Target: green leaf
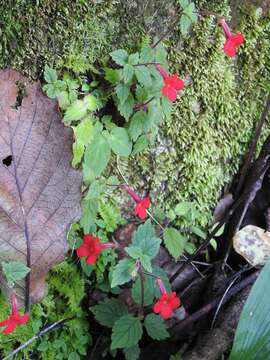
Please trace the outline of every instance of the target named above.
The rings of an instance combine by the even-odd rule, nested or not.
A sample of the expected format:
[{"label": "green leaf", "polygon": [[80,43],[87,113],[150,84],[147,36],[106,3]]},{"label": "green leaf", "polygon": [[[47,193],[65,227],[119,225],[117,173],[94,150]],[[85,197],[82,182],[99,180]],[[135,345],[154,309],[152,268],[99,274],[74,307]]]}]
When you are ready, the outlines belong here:
[{"label": "green leaf", "polygon": [[77,352],[71,352],[68,357],[68,360],[80,360],[81,359]]},{"label": "green leaf", "polygon": [[150,314],[146,316],[144,323],[147,332],[150,337],[155,340],[163,340],[169,337],[169,334],[166,328],[166,325],[164,320],[158,315],[152,314]]},{"label": "green leaf", "polygon": [[154,62],[155,57],[155,53],[151,46],[149,45],[144,45],[141,51],[140,56],[140,62],[143,63]]},{"label": "green leaf", "polygon": [[51,68],[46,64],[45,66],[44,73],[44,78],[47,83],[52,83],[56,81],[57,81],[57,74],[56,70],[55,70]]},{"label": "green leaf", "polygon": [[180,234],[177,230],[171,227],[165,229],[164,234],[164,242],[167,249],[172,256],[176,259],[178,259],[183,252],[184,252],[187,240],[184,236]]},{"label": "green leaf", "polygon": [[133,148],[132,155],[135,155],[144,151],[149,144],[149,142],[146,136],[145,135],[141,135],[137,140]]},{"label": "green leaf", "polygon": [[138,81],[141,85],[147,87],[151,87],[152,83],[151,74],[147,66],[139,66],[135,68],[135,74]]},{"label": "green leaf", "polygon": [[134,317],[131,314],[125,315],[116,321],[113,327],[112,332],[112,340],[111,349],[124,348],[129,348],[137,345],[142,336],[143,332],[141,323],[139,318]]},{"label": "green leaf", "polygon": [[168,118],[170,115],[173,107],[172,103],[173,104],[167,97],[162,97],[161,102],[162,107],[162,111],[164,115],[164,116]]},{"label": "green leaf", "polygon": [[118,105],[118,109],[121,115],[122,115],[127,121],[133,112],[134,104],[135,104],[134,99],[132,95],[133,94],[130,94],[127,99],[124,103]]},{"label": "green leaf", "polygon": [[151,273],[152,271],[151,260],[149,256],[144,254],[143,253],[140,257],[141,264],[144,269],[148,272]]},{"label": "green leaf", "polygon": [[95,318],[101,325],[109,327],[113,327],[114,324],[116,320],[117,320],[121,317],[126,314],[128,314],[128,309],[126,305],[120,300],[118,299],[108,299],[108,298],[103,301],[101,301],[96,305],[90,308],[95,317]]},{"label": "green leaf", "polygon": [[128,130],[130,136],[133,141],[136,141],[138,137],[142,134],[144,125],[144,123],[147,119],[146,113],[144,111],[140,110],[135,113],[132,118],[129,125]]},{"label": "green leaf", "polygon": [[66,111],[63,119],[66,124],[70,124],[73,121],[82,119],[86,114],[87,112],[87,108],[82,100],[77,100],[69,106]]},{"label": "green leaf", "polygon": [[67,91],[61,91],[57,97],[58,102],[59,106],[62,110],[66,110],[70,105],[69,95]]},{"label": "green leaf", "polygon": [[[154,290],[154,282],[150,276],[145,275],[144,278],[144,306],[148,306],[152,304],[153,304],[155,291]],[[132,287],[132,297],[135,303],[139,305],[140,305],[141,301],[141,282],[139,278],[138,277]]]},{"label": "green leaf", "polygon": [[124,103],[127,99],[130,93],[130,87],[128,85],[120,83],[116,87],[116,94],[120,102],[120,104]]},{"label": "green leaf", "polygon": [[91,184],[88,191],[86,197],[84,197],[88,200],[93,199],[97,199],[105,190],[105,185],[102,181],[98,180],[94,180]]},{"label": "green leaf", "polygon": [[163,46],[164,45],[159,45],[157,49],[156,50],[156,62],[157,62],[161,64],[166,64],[167,60],[167,52]]},{"label": "green leaf", "polygon": [[121,49],[119,49],[110,53],[110,55],[116,64],[123,66],[127,63],[128,59],[128,54],[125,50]]},{"label": "green leaf", "polygon": [[44,92],[45,92],[47,96],[53,99],[57,98],[57,96],[59,96],[61,92],[66,90],[66,86],[64,82],[59,80],[56,81],[52,83],[46,84],[42,87],[42,88]]},{"label": "green leaf", "polygon": [[179,0],[180,6],[181,4],[182,9],[185,9],[189,4],[189,0]]},{"label": "green leaf", "polygon": [[133,234],[132,239],[132,244],[137,247],[141,248],[143,254],[149,256],[150,259],[152,259],[158,254],[160,247],[161,240],[156,236],[155,229],[150,220],[147,220],[144,224],[140,225],[135,233]]},{"label": "green leaf", "polygon": [[128,63],[131,65],[135,65],[138,64],[139,60],[139,53],[133,53],[135,54],[131,54],[128,59]]},{"label": "green leaf", "polygon": [[265,360],[270,358],[270,344],[269,340],[270,336],[270,324],[269,320],[270,308],[270,304],[269,300],[270,296],[270,288],[269,284],[270,272],[270,261],[268,261],[262,270],[258,278],[252,288],[241,314],[237,329],[231,354],[228,360]]},{"label": "green leaf", "polygon": [[91,118],[85,118],[84,120],[79,123],[76,127],[73,127],[74,132],[76,141],[86,146],[87,145],[92,141],[94,134],[94,130],[93,123]]},{"label": "green leaf", "polygon": [[82,143],[74,142],[72,148],[73,146],[73,153],[72,166],[75,167],[81,162],[82,158],[84,153],[85,147]]},{"label": "green leaf", "polygon": [[95,96],[88,94],[90,95],[85,96],[83,100],[83,101],[85,105],[87,110],[91,111],[95,111],[98,107],[98,101],[96,97]]},{"label": "green leaf", "polygon": [[184,201],[176,205],[175,210],[174,210],[177,216],[184,216],[190,211],[193,206],[194,205],[190,202]]},{"label": "green leaf", "polygon": [[128,64],[127,63],[124,67],[123,72],[123,79],[125,83],[130,83],[133,77],[134,73],[134,69],[132,65]]},{"label": "green leaf", "polygon": [[130,155],[132,148],[132,144],[130,140],[126,129],[121,127],[114,127],[111,131],[107,139],[113,151],[116,155],[127,157]]},{"label": "green leaf", "polygon": [[128,255],[134,259],[139,259],[142,254],[142,252],[140,248],[135,246],[128,246],[130,247],[125,247],[125,251]]},{"label": "green leaf", "polygon": [[135,268],[135,261],[132,259],[127,258],[119,261],[112,273],[112,281],[111,286],[112,288],[123,284],[128,282],[132,279]]},{"label": "green leaf", "polygon": [[140,355],[140,349],[138,345],[135,345],[135,346],[127,348],[124,348],[123,350],[126,360],[138,360]]},{"label": "green leaf", "polygon": [[31,269],[27,267],[24,263],[17,261],[11,261],[9,262],[3,262],[1,263],[4,275],[6,276],[8,282],[13,284],[15,282],[24,279],[26,276],[31,270]]},{"label": "green leaf", "polygon": [[183,35],[187,35],[189,31],[190,27],[192,23],[190,17],[185,14],[183,14],[180,19],[180,28],[181,32]]},{"label": "green leaf", "polygon": [[103,171],[106,167],[109,161],[111,154],[111,150],[109,145],[107,141],[102,134],[96,134],[92,142],[87,146],[85,153],[83,167],[84,173],[86,178],[93,178],[99,176]]},{"label": "green leaf", "polygon": [[118,84],[120,80],[120,75],[119,70],[115,69],[107,68],[104,69],[105,73],[105,79],[109,82],[113,84]]},{"label": "green leaf", "polygon": [[80,221],[80,224],[83,228],[84,233],[87,234],[90,232],[90,228],[94,226],[97,215],[98,209],[98,202],[96,201],[92,201],[92,199],[89,200],[84,198],[81,202],[81,207],[82,213]]}]

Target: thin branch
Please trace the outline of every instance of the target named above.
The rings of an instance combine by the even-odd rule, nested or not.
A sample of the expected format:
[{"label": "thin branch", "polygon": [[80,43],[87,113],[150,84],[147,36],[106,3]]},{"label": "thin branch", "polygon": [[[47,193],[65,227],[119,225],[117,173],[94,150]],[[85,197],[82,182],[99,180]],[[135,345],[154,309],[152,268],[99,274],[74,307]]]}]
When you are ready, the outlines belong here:
[{"label": "thin branch", "polygon": [[264,124],[267,118],[268,114],[270,110],[270,95],[269,93],[267,100],[264,110],[261,116],[260,120],[256,126],[254,136],[250,145],[248,153],[245,159],[244,164],[241,170],[240,177],[235,193],[236,198],[239,194],[240,194],[244,183],[246,179],[247,174],[255,152],[257,143],[262,130]]}]

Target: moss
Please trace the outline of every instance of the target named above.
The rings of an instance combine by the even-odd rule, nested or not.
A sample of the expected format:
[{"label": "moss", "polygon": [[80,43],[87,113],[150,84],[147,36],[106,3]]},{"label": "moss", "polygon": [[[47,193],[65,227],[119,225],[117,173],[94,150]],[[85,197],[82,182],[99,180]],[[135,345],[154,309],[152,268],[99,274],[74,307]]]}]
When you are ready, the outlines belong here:
[{"label": "moss", "polygon": [[[170,58],[173,70],[185,77],[190,77],[189,82],[181,98],[176,104],[172,118],[164,124],[160,133],[160,141],[162,152],[158,155],[153,156],[153,151],[136,158],[137,164],[130,164],[131,170],[137,169],[135,176],[138,184],[141,176],[149,180],[153,198],[168,209],[185,198],[194,201],[198,209],[202,213],[201,224],[205,224],[211,219],[211,210],[214,206],[224,185],[230,182],[240,165],[251,137],[253,128],[259,117],[264,103],[266,92],[263,87],[263,82],[270,80],[270,47],[269,40],[270,36],[269,19],[260,17],[254,8],[241,6],[240,11],[240,30],[245,34],[246,40],[245,46],[240,49],[238,60],[233,60],[225,56],[222,50],[222,44],[224,40],[221,29],[217,27],[215,21],[207,18],[197,24],[191,36],[186,39],[171,43]],[[225,1],[219,1],[217,6],[210,6],[208,1],[206,7],[223,14],[228,14],[230,9]]]}]

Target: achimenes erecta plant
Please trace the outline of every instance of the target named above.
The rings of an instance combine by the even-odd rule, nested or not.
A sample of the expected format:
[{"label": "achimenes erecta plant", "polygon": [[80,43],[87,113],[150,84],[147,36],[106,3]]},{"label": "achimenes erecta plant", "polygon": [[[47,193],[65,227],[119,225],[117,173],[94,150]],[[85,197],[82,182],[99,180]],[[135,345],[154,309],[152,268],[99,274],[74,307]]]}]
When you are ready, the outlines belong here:
[{"label": "achimenes erecta plant", "polygon": [[169,336],[166,326],[166,320],[172,317],[179,308],[181,303],[175,292],[171,292],[171,287],[166,273],[159,267],[153,266],[152,262],[159,252],[162,240],[156,234],[155,229],[150,220],[147,220],[144,224],[140,225],[137,230],[133,233],[131,245],[125,247],[126,257],[118,262],[112,271],[111,282],[111,286],[112,290],[116,289],[125,284],[131,284],[130,292],[135,306],[134,311],[129,312],[126,304],[120,300],[115,298],[107,298],[91,308],[96,320],[104,326],[112,328],[111,343],[111,350],[122,349],[127,359],[129,359],[129,352],[133,353],[133,359],[139,358],[139,348],[138,344],[143,335],[143,327],[150,337],[156,340],[163,340]]}]

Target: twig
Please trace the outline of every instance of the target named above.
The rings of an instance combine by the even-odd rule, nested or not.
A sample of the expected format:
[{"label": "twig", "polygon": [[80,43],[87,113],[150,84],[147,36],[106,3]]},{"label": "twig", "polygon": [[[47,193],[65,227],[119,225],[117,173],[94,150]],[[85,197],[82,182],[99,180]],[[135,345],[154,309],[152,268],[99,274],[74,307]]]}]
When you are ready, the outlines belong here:
[{"label": "twig", "polygon": [[150,47],[154,48],[157,47],[161,41],[169,35],[174,29],[174,28],[179,21],[179,20],[178,16],[176,20],[173,24],[172,27],[168,29],[165,33],[163,33],[159,39]]},{"label": "twig", "polygon": [[102,338],[102,334],[100,334],[96,342],[95,341],[95,345],[94,345],[90,355],[89,360],[94,360],[94,355],[99,344]]},{"label": "twig", "polygon": [[[173,336],[174,334],[174,339],[176,340],[182,335],[180,334],[176,334],[179,332],[191,325],[191,324],[205,316],[215,308],[217,307],[220,302],[221,297],[220,296],[215,299],[204,306],[202,308],[179,323],[170,328],[170,332]],[[226,296],[223,301],[223,305],[228,302],[231,298],[245,288],[253,283],[257,278],[259,271],[257,271],[252,274],[246,278],[242,280],[239,284],[236,285],[227,292]]]},{"label": "twig", "polygon": [[52,324],[47,326],[26,342],[22,344],[17,348],[7,355],[6,357],[0,359],[3,360],[7,360],[11,358],[19,352],[25,348],[39,338],[43,336],[49,332],[54,330],[58,328],[63,326],[66,322],[73,320],[76,317],[74,316],[72,317],[66,318],[58,321]]},{"label": "twig", "polygon": [[264,110],[258,123],[255,129],[255,133],[249,148],[249,150],[240,173],[240,177],[235,193],[235,197],[238,197],[241,192],[244,183],[254,154],[259,137],[268,114],[270,110],[270,95],[269,93],[267,100]]},{"label": "twig", "polygon": [[145,63],[141,63],[133,65],[135,67],[143,66],[154,65],[158,65],[161,63],[155,62],[147,62]]},{"label": "twig", "polygon": [[229,285],[223,295],[218,305],[212,321],[210,329],[214,329],[213,328],[217,315],[218,314],[221,307],[226,296],[230,289],[239,277],[235,277]]}]

